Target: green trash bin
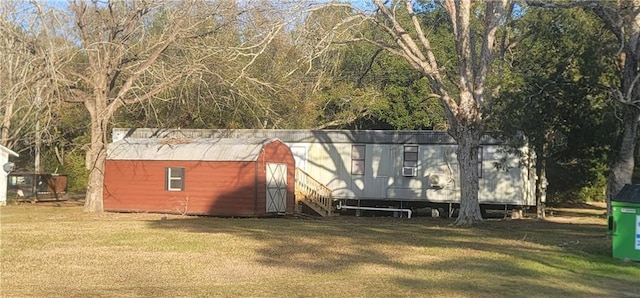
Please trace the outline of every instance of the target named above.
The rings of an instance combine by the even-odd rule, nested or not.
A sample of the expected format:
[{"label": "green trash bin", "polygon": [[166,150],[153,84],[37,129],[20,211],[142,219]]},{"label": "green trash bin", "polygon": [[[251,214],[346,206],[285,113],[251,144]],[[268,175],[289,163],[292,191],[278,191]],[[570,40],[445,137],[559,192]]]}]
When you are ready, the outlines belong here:
[{"label": "green trash bin", "polygon": [[640,261],[640,185],[633,185],[627,184],[612,200],[611,204],[612,208],[612,213],[609,219],[609,231],[612,237],[612,253],[614,258],[627,260]]}]

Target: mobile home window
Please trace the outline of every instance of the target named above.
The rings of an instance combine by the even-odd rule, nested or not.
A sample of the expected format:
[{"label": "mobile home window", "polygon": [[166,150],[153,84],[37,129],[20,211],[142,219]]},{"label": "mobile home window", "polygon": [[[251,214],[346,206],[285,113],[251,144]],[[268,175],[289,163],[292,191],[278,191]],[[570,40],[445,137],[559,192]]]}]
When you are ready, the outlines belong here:
[{"label": "mobile home window", "polygon": [[165,170],[165,175],[166,177],[165,182],[165,186],[166,190],[171,191],[184,191],[184,183],[185,173],[184,168],[172,167],[167,167]]},{"label": "mobile home window", "polygon": [[364,175],[365,173],[365,149],[366,149],[365,145],[352,145],[351,160],[351,174],[354,175]]},{"label": "mobile home window", "polygon": [[418,146],[410,145],[412,146],[404,146],[403,163],[403,167],[417,167],[418,163]]}]

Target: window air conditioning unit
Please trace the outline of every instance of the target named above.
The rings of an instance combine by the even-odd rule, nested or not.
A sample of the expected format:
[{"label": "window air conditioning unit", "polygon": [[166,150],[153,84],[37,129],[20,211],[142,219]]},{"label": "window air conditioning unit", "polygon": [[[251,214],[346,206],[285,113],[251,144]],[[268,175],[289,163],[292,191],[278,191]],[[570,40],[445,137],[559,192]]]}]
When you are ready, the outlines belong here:
[{"label": "window air conditioning unit", "polygon": [[417,168],[415,167],[403,167],[402,170],[402,176],[407,177],[416,177],[417,175]]},{"label": "window air conditioning unit", "polygon": [[438,174],[430,174],[429,177],[429,184],[431,188],[438,189],[442,189],[446,185],[446,181],[444,175]]}]

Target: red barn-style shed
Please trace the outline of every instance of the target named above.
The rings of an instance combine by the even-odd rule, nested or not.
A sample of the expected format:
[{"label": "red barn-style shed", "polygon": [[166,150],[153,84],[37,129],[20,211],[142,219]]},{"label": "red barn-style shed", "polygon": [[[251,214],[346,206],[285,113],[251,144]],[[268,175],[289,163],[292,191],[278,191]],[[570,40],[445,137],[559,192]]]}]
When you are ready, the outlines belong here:
[{"label": "red barn-style shed", "polygon": [[295,209],[294,187],[295,171],[294,158],[289,147],[277,139],[164,139],[160,138],[144,139],[126,138],[108,145],[105,169],[103,204],[105,211],[175,213],[197,215],[230,216],[261,216],[273,214],[293,213]]}]

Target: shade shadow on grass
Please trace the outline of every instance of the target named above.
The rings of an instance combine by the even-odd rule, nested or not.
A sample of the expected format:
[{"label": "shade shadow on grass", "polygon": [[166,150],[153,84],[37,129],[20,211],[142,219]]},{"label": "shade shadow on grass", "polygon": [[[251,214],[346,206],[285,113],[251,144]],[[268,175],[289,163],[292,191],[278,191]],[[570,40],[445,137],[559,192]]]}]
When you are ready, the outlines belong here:
[{"label": "shade shadow on grass", "polygon": [[583,296],[600,295],[613,296],[640,295],[640,267],[610,258],[610,241],[606,236],[606,229],[603,225],[587,224],[567,224],[533,220],[512,221],[504,220],[488,220],[474,228],[457,228],[447,225],[452,221],[437,219],[356,218],[352,217],[321,221],[296,219],[224,219],[202,217],[147,222],[154,229],[176,229],[192,233],[226,233],[258,241],[263,244],[255,249],[256,261],[259,265],[293,269],[310,274],[362,271],[363,279],[372,274],[360,268],[390,271],[386,277],[393,285],[409,291],[435,289],[442,294],[491,296],[500,293],[519,295],[537,293],[544,296],[565,295]]},{"label": "shade shadow on grass", "polygon": [[223,218],[134,213],[84,213],[81,207],[58,207],[29,204],[0,208],[2,224],[2,269],[4,290],[16,297],[83,296],[105,297],[118,296],[326,296],[389,297],[442,296],[491,297],[500,296],[594,296],[607,297],[640,296],[640,266],[611,258],[610,240],[605,235],[604,219],[587,224],[581,219],[576,223],[529,220],[486,220],[476,227],[460,228],[448,226],[453,220],[430,218],[360,218],[344,216],[329,220],[310,220],[295,218]]}]

